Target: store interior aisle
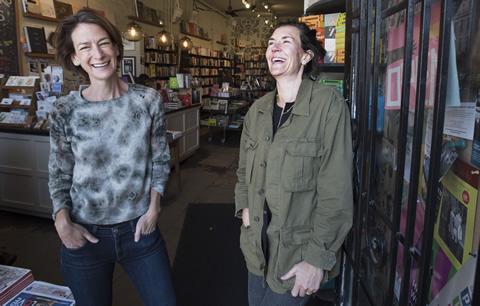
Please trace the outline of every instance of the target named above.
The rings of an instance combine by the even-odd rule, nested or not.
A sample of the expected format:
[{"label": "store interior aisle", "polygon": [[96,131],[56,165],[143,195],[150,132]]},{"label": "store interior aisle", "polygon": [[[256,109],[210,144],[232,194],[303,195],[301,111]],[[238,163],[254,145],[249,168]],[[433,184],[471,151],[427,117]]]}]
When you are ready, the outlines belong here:
[{"label": "store interior aisle", "polygon": [[[208,143],[208,128],[200,127],[200,147],[195,154],[185,160],[181,164],[181,176],[182,188],[179,193],[175,180],[173,168],[167,187],[165,197],[161,200],[162,210],[158,223],[167,245],[170,260],[172,265],[180,236],[187,207],[189,203],[234,203],[234,186],[236,182],[236,171],[238,160],[238,149],[240,133],[235,132],[229,133],[225,144],[220,144],[221,136],[214,135],[212,143]],[[60,240],[57,235],[51,219],[35,217],[14,213],[0,211],[0,248],[17,256],[14,266],[31,269],[35,279],[65,286],[59,267]],[[114,305],[141,305],[140,300],[128,278],[119,265],[115,270],[114,279]]]}]

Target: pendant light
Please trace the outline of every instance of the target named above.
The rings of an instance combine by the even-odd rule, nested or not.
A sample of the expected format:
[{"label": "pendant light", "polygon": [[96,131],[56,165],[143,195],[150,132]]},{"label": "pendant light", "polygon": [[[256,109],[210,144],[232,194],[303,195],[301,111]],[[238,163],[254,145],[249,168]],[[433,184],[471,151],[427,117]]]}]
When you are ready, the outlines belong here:
[{"label": "pendant light", "polygon": [[[140,40],[143,36],[143,31],[140,25],[137,24],[134,20],[130,20],[125,27],[122,32],[124,39],[135,42]],[[133,4],[133,11],[135,15],[135,1]],[[88,0],[87,1],[87,8],[88,6]]]},{"label": "pendant light", "polygon": [[163,31],[157,33],[156,38],[159,46],[164,47],[170,46],[172,43],[173,39],[170,33],[165,30],[161,30]]},{"label": "pendant light", "polygon": [[[173,39],[172,35],[164,29],[163,30],[157,33],[156,35],[156,39],[159,46],[163,47],[167,47],[172,45]],[[172,13],[164,9],[164,12],[168,12],[164,15],[169,16],[170,18],[170,13]],[[168,17],[165,19],[165,23],[169,24],[168,23]],[[166,1],[165,0],[163,4],[165,4]],[[171,21],[170,19],[170,23],[171,25]]]},{"label": "pendant light", "polygon": [[135,21],[131,20],[126,26],[123,31],[123,36],[126,40],[135,42],[140,40],[143,36],[143,32],[141,27]]},{"label": "pendant light", "polygon": [[193,44],[192,40],[185,35],[180,41],[179,44],[182,51],[188,51],[192,49],[193,48]]}]

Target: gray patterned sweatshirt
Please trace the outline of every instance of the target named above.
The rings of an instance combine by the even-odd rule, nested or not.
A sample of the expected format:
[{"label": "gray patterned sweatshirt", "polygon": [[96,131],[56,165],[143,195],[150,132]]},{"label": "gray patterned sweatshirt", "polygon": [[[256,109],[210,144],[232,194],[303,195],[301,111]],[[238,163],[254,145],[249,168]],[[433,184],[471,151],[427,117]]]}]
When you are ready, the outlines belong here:
[{"label": "gray patterned sweatshirt", "polygon": [[170,169],[170,157],[167,139],[162,99],[160,94],[151,88],[140,85],[129,84],[127,93],[120,97],[106,101],[92,102],[84,100],[79,92],[73,92],[69,95],[60,98],[54,103],[50,115],[49,189],[53,205],[53,219],[60,209],[68,208],[73,222],[102,225],[119,223],[133,219],[145,213],[149,209],[151,187],[163,196]]}]

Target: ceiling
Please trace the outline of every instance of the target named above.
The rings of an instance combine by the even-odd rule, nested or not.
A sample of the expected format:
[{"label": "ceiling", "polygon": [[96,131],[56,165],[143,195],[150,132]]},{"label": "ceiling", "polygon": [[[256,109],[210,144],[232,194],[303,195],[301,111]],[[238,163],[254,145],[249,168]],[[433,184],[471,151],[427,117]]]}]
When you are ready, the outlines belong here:
[{"label": "ceiling", "polygon": [[[303,16],[304,6],[304,0],[250,0],[248,1],[255,2],[256,6],[255,14],[249,9],[234,12],[240,17],[254,17],[257,13],[264,14],[269,13],[263,8],[262,3],[267,1],[271,6],[271,12],[272,12],[279,17],[289,17],[293,16],[298,17]],[[231,1],[231,5],[233,10],[241,9],[245,9],[245,6],[242,2],[242,0],[199,0],[199,2],[207,3],[217,9],[223,13],[225,13],[229,5],[229,1]]]}]

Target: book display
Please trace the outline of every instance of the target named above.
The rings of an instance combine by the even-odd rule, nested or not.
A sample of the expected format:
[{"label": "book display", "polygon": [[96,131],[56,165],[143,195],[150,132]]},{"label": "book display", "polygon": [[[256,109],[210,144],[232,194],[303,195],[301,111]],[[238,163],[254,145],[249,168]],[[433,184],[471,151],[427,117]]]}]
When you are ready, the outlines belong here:
[{"label": "book display", "polygon": [[[335,12],[331,13],[322,13],[298,18],[300,22],[304,22],[312,29],[316,30],[317,34],[317,40],[320,41],[323,47],[327,52],[322,65],[322,70],[330,72],[342,72],[345,61],[345,46],[346,24],[346,13]],[[336,11],[334,7],[332,11]]]},{"label": "book display", "polygon": [[25,305],[60,305],[71,306],[75,305],[75,301],[71,291],[68,287],[56,285],[49,283],[35,280],[31,270],[27,269],[10,266],[0,265],[0,305],[10,306]]},{"label": "book display", "polygon": [[238,131],[242,129],[244,116],[248,110],[248,105],[242,98],[241,91],[238,89],[229,88],[228,83],[223,83],[221,90],[218,85],[214,85],[211,94],[209,103],[205,105],[202,110],[208,114],[208,122],[209,134],[208,141],[211,142],[213,138],[213,130],[219,129],[223,131],[222,136],[221,143],[225,143],[227,131],[232,130]]},{"label": "book display", "polygon": [[40,79],[37,77],[28,77],[12,76],[7,79],[0,79],[1,84],[0,93],[0,126],[17,127],[30,127],[34,119],[37,108],[37,97],[35,93],[39,91],[39,87]]}]

